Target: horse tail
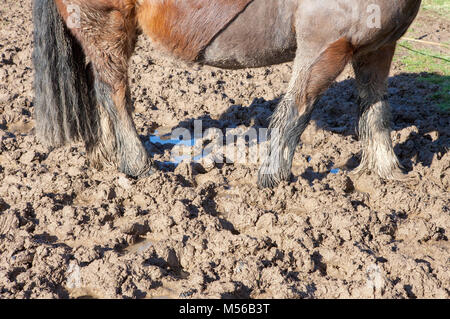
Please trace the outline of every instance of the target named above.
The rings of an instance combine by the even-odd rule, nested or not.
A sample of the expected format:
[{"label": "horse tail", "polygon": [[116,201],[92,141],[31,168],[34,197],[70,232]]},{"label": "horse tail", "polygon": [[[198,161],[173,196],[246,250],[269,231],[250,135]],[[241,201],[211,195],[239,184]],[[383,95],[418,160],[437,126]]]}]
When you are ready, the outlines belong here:
[{"label": "horse tail", "polygon": [[36,135],[43,144],[50,147],[56,147],[61,146],[71,141],[81,140],[85,141],[87,145],[91,145],[98,134],[98,115],[95,100],[91,91],[92,84],[90,67],[86,67],[85,56],[80,45],[65,24],[59,13],[54,0],[35,0],[33,8],[34,41],[33,62],[35,70],[34,82],[35,98],[34,102],[36,122]]}]

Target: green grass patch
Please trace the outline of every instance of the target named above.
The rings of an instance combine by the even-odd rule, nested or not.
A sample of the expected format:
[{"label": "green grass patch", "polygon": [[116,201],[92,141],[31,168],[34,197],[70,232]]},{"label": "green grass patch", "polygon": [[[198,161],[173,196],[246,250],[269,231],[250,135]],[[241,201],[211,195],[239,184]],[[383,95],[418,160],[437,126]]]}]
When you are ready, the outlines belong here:
[{"label": "green grass patch", "polygon": [[450,1],[446,0],[422,0],[422,5],[425,10],[433,11],[443,16],[450,17]]},{"label": "green grass patch", "polygon": [[428,49],[416,49],[409,41],[402,41],[398,44],[402,47],[403,53],[399,60],[404,66],[404,71],[412,73],[419,73],[417,80],[435,84],[439,86],[439,91],[430,94],[429,98],[433,100],[440,108],[446,111],[450,111],[450,56],[440,54]]}]

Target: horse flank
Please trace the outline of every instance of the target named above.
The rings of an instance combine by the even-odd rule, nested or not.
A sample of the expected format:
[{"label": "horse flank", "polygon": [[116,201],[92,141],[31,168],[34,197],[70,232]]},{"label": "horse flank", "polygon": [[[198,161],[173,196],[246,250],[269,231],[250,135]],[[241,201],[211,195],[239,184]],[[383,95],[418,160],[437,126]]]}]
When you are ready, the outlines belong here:
[{"label": "horse flank", "polygon": [[200,53],[220,31],[224,29],[239,13],[243,11],[252,0],[217,0],[213,1],[205,0],[185,0],[181,1],[173,0],[144,0],[138,1],[137,10],[137,16],[138,22],[143,31],[155,42],[162,45],[174,55],[184,60],[195,61]]}]

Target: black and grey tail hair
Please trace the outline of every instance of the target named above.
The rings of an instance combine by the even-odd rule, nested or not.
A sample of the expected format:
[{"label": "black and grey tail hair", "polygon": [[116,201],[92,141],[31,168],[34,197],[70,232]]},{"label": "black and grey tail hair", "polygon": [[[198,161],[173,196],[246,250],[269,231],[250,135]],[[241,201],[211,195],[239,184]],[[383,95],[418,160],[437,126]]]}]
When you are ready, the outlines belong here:
[{"label": "black and grey tail hair", "polygon": [[55,147],[61,146],[71,141],[82,140],[88,145],[93,145],[98,134],[98,117],[94,95],[91,91],[92,84],[90,67],[86,66],[85,56],[79,43],[65,25],[58,11],[54,0],[35,0],[33,6],[34,42],[33,60],[35,71],[34,83],[35,97],[34,101],[36,122],[36,133],[40,141],[46,146]]}]

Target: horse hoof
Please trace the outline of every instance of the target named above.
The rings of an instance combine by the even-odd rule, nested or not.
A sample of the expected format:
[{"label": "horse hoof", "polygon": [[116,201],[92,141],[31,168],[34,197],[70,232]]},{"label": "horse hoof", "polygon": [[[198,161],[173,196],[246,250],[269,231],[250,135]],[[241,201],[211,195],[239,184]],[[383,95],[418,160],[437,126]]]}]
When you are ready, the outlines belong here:
[{"label": "horse hoof", "polygon": [[143,173],[138,176],[138,178],[144,178],[148,177],[152,175],[156,172],[156,168],[151,167]]},{"label": "horse hoof", "polygon": [[146,164],[138,168],[130,169],[129,167],[125,167],[121,166],[120,171],[128,176],[132,177],[136,179],[144,178],[150,176],[156,172],[157,168],[154,162],[150,160],[148,160],[147,164]]},{"label": "horse hoof", "polygon": [[277,183],[271,174],[259,174],[258,177],[257,184],[258,188],[262,189],[267,188],[273,188],[278,185],[278,181]]},{"label": "horse hoof", "polygon": [[142,173],[138,175],[138,178],[145,178],[150,176],[154,174],[158,169],[155,163],[153,160],[149,160],[149,162],[147,166],[143,171]]}]

